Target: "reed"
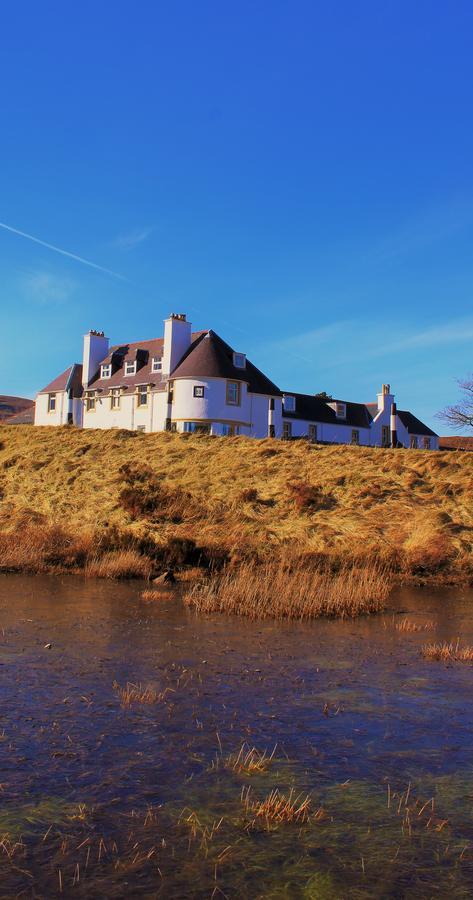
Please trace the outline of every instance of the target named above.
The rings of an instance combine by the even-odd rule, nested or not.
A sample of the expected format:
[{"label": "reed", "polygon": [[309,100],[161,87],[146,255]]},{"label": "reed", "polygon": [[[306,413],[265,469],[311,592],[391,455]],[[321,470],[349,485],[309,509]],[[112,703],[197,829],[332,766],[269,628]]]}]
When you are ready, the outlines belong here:
[{"label": "reed", "polygon": [[167,600],[174,596],[172,589],[172,586],[168,587],[169,588],[164,587],[142,591],[141,594],[142,599],[148,602],[163,600]]},{"label": "reed", "polygon": [[118,579],[140,578],[147,579],[150,577],[153,568],[151,560],[145,556],[133,550],[122,550],[118,551],[107,552],[102,556],[96,556],[87,562],[85,568],[85,573],[86,577],[92,577]]},{"label": "reed", "polygon": [[424,623],[416,623],[411,620],[404,618],[399,622],[395,623],[395,628],[400,632],[405,632],[409,633],[414,632],[418,632],[428,630],[432,630],[435,626],[433,621],[428,621]]},{"label": "reed", "polygon": [[113,686],[118,695],[121,705],[126,708],[136,704],[140,704],[145,705],[159,703],[166,699],[168,693],[174,693],[173,689],[167,688],[161,692],[150,686],[144,686],[139,683],[127,683],[125,687],[121,687],[118,682],[114,681]]},{"label": "reed", "polygon": [[427,659],[447,662],[452,661],[469,662],[473,662],[473,646],[467,646],[461,647],[459,637],[456,642],[449,642],[429,643],[424,645],[421,650],[422,656]]},{"label": "reed", "polygon": [[254,799],[251,788],[247,787],[242,789],[241,800],[247,815],[260,819],[264,819],[267,824],[305,824],[310,818],[311,800],[310,795],[296,794],[292,788],[287,796],[275,788],[262,800]]},{"label": "reed", "polygon": [[221,574],[206,582],[197,585],[184,596],[185,604],[201,613],[221,612],[246,616],[252,619],[273,618],[311,619],[323,616],[343,618],[379,612],[383,609],[392,585],[392,579],[386,568],[376,563],[360,567],[352,565],[344,566],[338,573],[332,573],[327,567],[320,570],[297,567],[286,568],[279,562],[270,561],[260,565],[253,563],[245,563],[235,570],[228,568]]},{"label": "reed", "polygon": [[244,775],[260,774],[266,771],[271,766],[277,746],[275,745],[270,755],[267,750],[261,751],[254,747],[250,747],[245,741],[238,752],[230,754],[225,757],[217,757],[217,768],[222,760],[223,767],[231,770],[237,774]]}]

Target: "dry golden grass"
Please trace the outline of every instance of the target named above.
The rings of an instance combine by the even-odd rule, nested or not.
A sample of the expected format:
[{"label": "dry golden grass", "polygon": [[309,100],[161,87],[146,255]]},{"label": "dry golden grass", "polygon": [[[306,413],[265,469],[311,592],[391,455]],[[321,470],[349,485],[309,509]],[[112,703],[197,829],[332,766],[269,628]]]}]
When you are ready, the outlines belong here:
[{"label": "dry golden grass", "polygon": [[[247,776],[264,772],[271,766],[276,749],[276,745],[270,755],[266,750],[260,751],[255,747],[250,747],[245,741],[237,753],[230,754],[223,759],[223,764],[224,768],[230,769],[238,774]],[[220,757],[217,757],[217,769],[220,763]]]},{"label": "dry golden grass", "polygon": [[473,647],[469,646],[460,647],[460,639],[458,638],[456,642],[450,642],[430,643],[423,646],[421,651],[424,658],[432,660],[449,662],[450,661],[473,662]]},{"label": "dry golden grass", "polygon": [[275,788],[262,800],[254,799],[251,788],[247,787],[242,789],[241,799],[247,815],[262,819],[269,825],[292,824],[303,824],[307,822],[310,816],[311,800],[309,795],[296,794],[292,788],[287,796]]},{"label": "dry golden grass", "polygon": [[199,566],[202,561],[195,547],[202,548],[206,564],[220,563],[223,558],[278,555],[290,546],[295,554],[329,560],[331,565],[376,558],[407,579],[467,580],[473,578],[473,454],[394,450],[344,446],[321,446],[300,442],[259,441],[240,437],[223,440],[205,436],[184,436],[166,433],[148,435],[115,431],[2,426],[0,457],[0,531],[3,551],[7,532],[16,535],[7,549],[13,568],[19,563],[18,532],[36,524],[41,531],[57,526],[77,539],[113,528],[163,550],[178,538],[182,548],[168,564]]},{"label": "dry golden grass", "polygon": [[172,586],[167,587],[169,588],[163,587],[156,589],[143,591],[141,594],[142,599],[148,602],[163,600],[167,600],[174,596],[173,595]]},{"label": "dry golden grass", "polygon": [[424,623],[416,623],[411,620],[404,618],[399,622],[395,623],[395,627],[398,631],[407,633],[416,632],[427,630],[431,630],[435,627],[433,621],[428,621]]},{"label": "dry golden grass", "polygon": [[392,585],[392,579],[384,567],[376,563],[358,567],[350,564],[334,574],[327,568],[320,570],[310,569],[297,565],[293,568],[287,568],[278,561],[269,561],[263,564],[244,563],[237,569],[227,569],[220,575],[191,589],[184,597],[185,603],[199,612],[223,612],[258,619],[270,617],[280,619],[285,618],[308,619],[323,616],[344,618],[377,612],[383,609]]},{"label": "dry golden grass", "polygon": [[84,570],[86,577],[92,577],[118,579],[139,578],[148,579],[152,570],[152,566],[149,559],[133,550],[116,551],[108,552],[101,556],[96,557],[87,562]]},{"label": "dry golden grass", "polygon": [[163,692],[159,692],[151,686],[144,686],[140,684],[127,683],[125,687],[121,687],[116,681],[112,684],[114,689],[117,693],[122,707],[129,707],[135,704],[140,704],[145,705],[159,703],[166,699],[168,693],[175,693],[171,688],[166,688]]}]

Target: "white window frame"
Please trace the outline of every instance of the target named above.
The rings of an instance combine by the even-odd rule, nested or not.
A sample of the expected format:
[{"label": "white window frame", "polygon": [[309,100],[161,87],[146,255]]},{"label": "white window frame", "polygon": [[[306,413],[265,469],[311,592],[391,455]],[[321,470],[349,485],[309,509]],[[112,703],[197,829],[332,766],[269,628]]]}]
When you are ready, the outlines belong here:
[{"label": "white window frame", "polygon": [[[137,404],[138,408],[144,408],[148,406],[149,394],[149,384],[142,384],[137,386]],[[145,401],[143,401],[143,397],[146,397]]]},{"label": "white window frame", "polygon": [[355,445],[359,445],[360,443],[360,434],[359,429],[352,429],[351,439],[351,443]]},{"label": "white window frame", "polygon": [[153,357],[152,360],[152,364],[151,369],[152,373],[158,373],[162,371],[162,359],[157,357]]},{"label": "white window frame", "polygon": [[107,364],[102,364],[101,367],[101,378],[110,378],[112,373],[112,367],[111,363]]},{"label": "white window frame", "polygon": [[388,425],[383,425],[381,429],[381,446],[384,448],[390,448],[391,442],[390,429]]},{"label": "white window frame", "polygon": [[121,405],[121,388],[112,388],[110,396],[110,407],[112,410],[116,409],[120,409]]},{"label": "white window frame", "polygon": [[336,417],[340,419],[345,419],[346,417],[346,403],[340,401],[339,403],[338,400],[335,404],[335,409]]},{"label": "white window frame", "polygon": [[283,439],[288,439],[292,438],[292,422],[283,422]]},{"label": "white window frame", "polygon": [[308,437],[309,441],[313,442],[317,441],[317,424],[311,422],[308,426]]},{"label": "white window frame", "polygon": [[204,398],[205,394],[205,387],[202,385],[194,385],[193,388],[193,397],[196,398],[200,399]]},{"label": "white window frame", "polygon": [[246,358],[245,354],[238,352],[233,352],[233,363],[235,368],[246,369]]},{"label": "white window frame", "polygon": [[[236,381],[232,381],[228,380],[226,386],[226,401],[227,405],[237,406],[241,406],[241,383]],[[231,399],[231,393],[230,388],[234,386],[236,387],[236,399]]]},{"label": "white window frame", "polygon": [[56,411],[57,396],[56,392],[53,392],[48,394],[48,413],[55,413]]},{"label": "white window frame", "polygon": [[124,374],[126,377],[135,375],[136,373],[136,361],[125,361],[124,366]]},{"label": "white window frame", "polygon": [[86,412],[96,412],[96,396],[95,391],[91,391],[86,393],[85,402]]},{"label": "white window frame", "polygon": [[424,436],[422,441],[424,450],[430,450],[431,448],[431,438],[428,436]]}]

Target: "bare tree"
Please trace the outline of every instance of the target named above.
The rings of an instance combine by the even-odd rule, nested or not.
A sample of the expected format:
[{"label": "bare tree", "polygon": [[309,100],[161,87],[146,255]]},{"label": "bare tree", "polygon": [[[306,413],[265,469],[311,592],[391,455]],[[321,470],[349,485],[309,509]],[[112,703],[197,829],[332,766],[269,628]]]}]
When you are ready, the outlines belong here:
[{"label": "bare tree", "polygon": [[462,431],[467,427],[473,428],[473,374],[468,380],[458,380],[458,384],[462,392],[462,396],[458,404],[447,407],[437,414],[438,418],[451,428],[457,430]]}]

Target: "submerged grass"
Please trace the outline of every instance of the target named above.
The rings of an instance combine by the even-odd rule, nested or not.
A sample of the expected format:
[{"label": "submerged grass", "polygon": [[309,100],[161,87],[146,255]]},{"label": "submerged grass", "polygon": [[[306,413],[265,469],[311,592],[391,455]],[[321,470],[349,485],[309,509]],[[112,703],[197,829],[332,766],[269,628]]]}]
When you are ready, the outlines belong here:
[{"label": "submerged grass", "polygon": [[392,580],[386,568],[376,563],[360,567],[349,565],[334,574],[327,568],[320,570],[299,567],[288,568],[277,562],[270,561],[260,565],[252,563],[243,564],[237,569],[228,569],[211,580],[195,586],[184,597],[186,604],[199,612],[222,612],[245,616],[255,619],[271,617],[279,619],[286,618],[308,619],[323,616],[345,618],[381,611],[391,590]]}]

